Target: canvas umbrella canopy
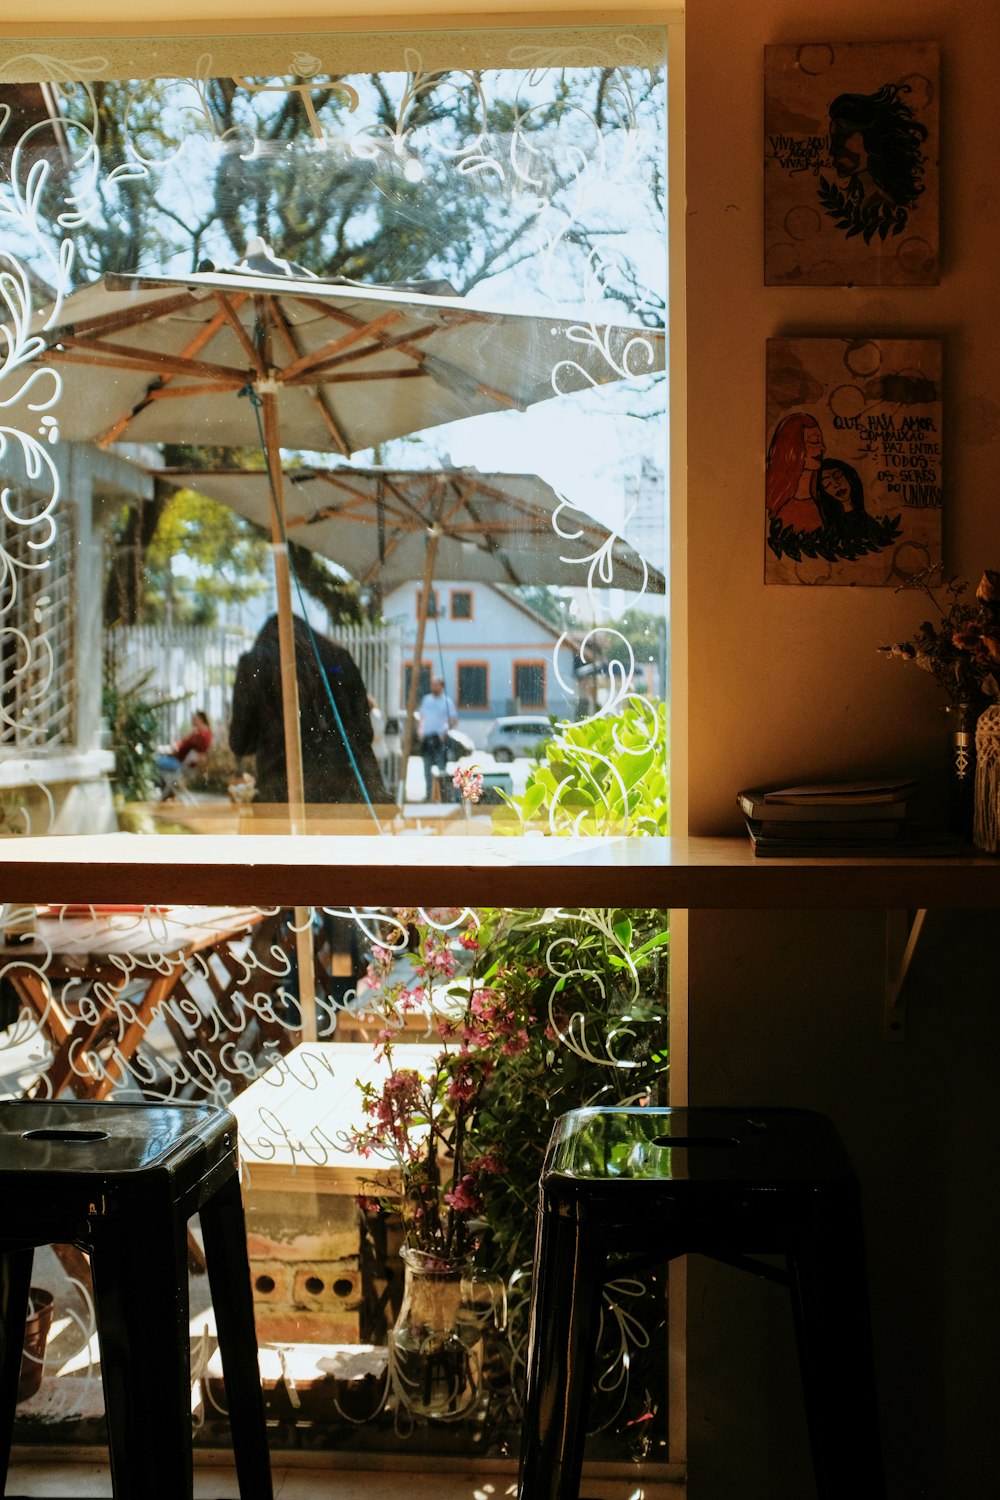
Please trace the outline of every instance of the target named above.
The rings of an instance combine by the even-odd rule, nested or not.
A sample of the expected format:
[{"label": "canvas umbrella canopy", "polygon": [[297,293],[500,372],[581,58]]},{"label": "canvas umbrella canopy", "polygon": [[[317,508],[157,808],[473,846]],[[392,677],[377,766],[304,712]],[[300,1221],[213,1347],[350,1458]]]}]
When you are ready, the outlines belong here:
[{"label": "canvas umbrella canopy", "polygon": [[[568,502],[536,474],[483,473],[470,467],[417,471],[382,468],[342,468],[284,470],[283,487],[286,537],[333,561],[379,596],[406,581],[421,579],[414,661],[421,661],[432,584],[436,579],[494,584],[614,587],[637,595],[665,593],[665,578],[613,531]],[[267,530],[273,504],[269,475],[245,470],[165,470],[157,475],[210,496]],[[410,747],[419,676],[412,673],[403,744],[403,767]]]}]

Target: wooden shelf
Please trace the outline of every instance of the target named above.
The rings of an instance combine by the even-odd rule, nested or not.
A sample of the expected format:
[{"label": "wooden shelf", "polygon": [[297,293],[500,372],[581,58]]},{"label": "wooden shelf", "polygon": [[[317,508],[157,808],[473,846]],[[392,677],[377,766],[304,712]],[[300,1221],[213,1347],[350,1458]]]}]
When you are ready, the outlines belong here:
[{"label": "wooden shelf", "polygon": [[14,838],[4,840],[0,862],[0,900],[28,902],[144,902],[224,905],[435,906],[609,906],[715,909],[987,908],[1000,906],[1000,858],[985,856],[926,858],[758,859],[745,838],[595,839],[432,836],[149,835],[110,834],[84,837]]}]

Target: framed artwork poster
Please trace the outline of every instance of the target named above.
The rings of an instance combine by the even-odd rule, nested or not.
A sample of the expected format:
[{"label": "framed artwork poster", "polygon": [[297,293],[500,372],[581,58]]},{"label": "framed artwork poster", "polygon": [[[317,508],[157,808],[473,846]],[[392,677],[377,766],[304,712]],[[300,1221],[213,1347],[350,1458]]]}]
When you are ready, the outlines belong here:
[{"label": "framed artwork poster", "polygon": [[939,44],[928,42],[778,45],[765,47],[764,173],[765,285],[930,285],[939,282]]},{"label": "framed artwork poster", "polygon": [[806,337],[772,339],[766,344],[765,583],[895,587],[941,562],[942,469],[941,340],[928,339]]}]

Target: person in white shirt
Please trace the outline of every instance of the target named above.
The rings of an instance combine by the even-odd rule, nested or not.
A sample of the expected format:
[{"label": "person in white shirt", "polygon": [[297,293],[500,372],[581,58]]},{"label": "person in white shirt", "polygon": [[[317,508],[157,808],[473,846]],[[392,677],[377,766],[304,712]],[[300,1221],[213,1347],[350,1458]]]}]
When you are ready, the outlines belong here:
[{"label": "person in white shirt", "polygon": [[430,691],[422,698],[418,711],[421,756],[424,764],[426,800],[432,801],[435,783],[435,768],[445,769],[447,758],[447,732],[458,723],[454,702],[444,693],[444,682],[439,676],[431,680]]}]

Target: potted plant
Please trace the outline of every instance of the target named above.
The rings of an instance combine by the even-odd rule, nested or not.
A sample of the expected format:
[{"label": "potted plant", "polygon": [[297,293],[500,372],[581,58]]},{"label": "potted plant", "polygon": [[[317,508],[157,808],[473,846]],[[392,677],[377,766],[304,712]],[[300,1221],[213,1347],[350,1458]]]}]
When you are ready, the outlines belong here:
[{"label": "potted plant", "polygon": [[[392,912],[395,933],[374,945],[365,1002],[382,1020],[376,1042],[390,1066],[382,1086],[363,1088],[367,1124],[354,1139],[359,1150],[393,1161],[395,1181],[366,1206],[399,1215],[403,1226],[404,1302],[389,1337],[391,1385],[396,1398],[414,1414],[447,1420],[475,1411],[485,1384],[488,1412],[500,1433],[516,1425],[522,1382],[537,1182],[552,1123],[563,1110],[596,1100],[630,1102],[657,1097],[667,1069],[663,992],[668,934],[663,912],[502,910],[497,912]],[[408,1067],[404,1031],[412,1035],[414,1014],[441,1043],[432,1067]],[[620,1296],[608,1321],[608,1340],[618,1364],[637,1330]],[[625,1376],[601,1397],[609,1420],[626,1411],[630,1397]],[[505,1293],[510,1295],[513,1327],[506,1341],[494,1336],[503,1327]],[[652,1297],[663,1314],[659,1290]]]}]

